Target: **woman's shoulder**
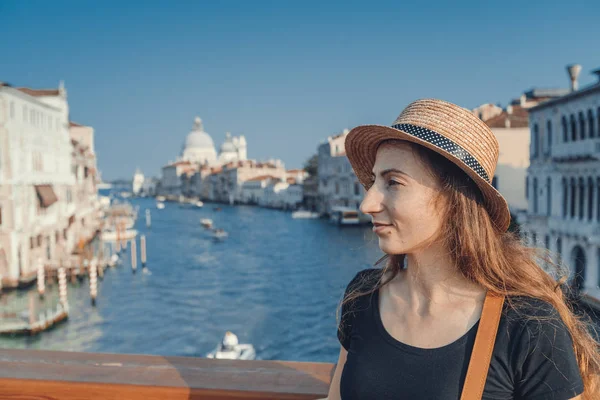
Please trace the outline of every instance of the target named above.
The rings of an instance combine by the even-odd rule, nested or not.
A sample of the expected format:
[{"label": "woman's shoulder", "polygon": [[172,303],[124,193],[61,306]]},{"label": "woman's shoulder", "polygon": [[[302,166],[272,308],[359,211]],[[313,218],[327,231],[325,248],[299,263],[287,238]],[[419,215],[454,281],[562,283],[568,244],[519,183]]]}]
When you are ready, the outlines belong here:
[{"label": "woman's shoulder", "polygon": [[348,284],[346,288],[346,294],[357,290],[361,291],[367,291],[373,289],[383,274],[383,270],[379,268],[369,268],[358,271]]},{"label": "woman's shoulder", "polygon": [[550,303],[541,299],[524,296],[511,296],[506,298],[504,309],[504,315],[505,323],[511,332],[520,331],[522,335],[526,335],[532,339],[538,337],[542,333],[554,335],[558,332],[569,332],[561,317],[557,309]]}]

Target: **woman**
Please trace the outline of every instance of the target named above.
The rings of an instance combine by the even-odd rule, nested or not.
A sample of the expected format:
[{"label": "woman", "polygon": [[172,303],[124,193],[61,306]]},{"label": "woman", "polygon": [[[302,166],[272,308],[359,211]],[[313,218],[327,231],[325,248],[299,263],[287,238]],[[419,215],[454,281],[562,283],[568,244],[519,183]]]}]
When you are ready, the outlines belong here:
[{"label": "woman", "polygon": [[360,210],[371,216],[381,250],[386,253],[384,268],[360,271],[349,284],[342,302],[338,336],[342,345],[328,399],[548,399],[600,399],[598,380],[600,360],[596,344],[583,323],[574,316],[563,296],[564,285],[537,265],[540,260],[551,266],[550,260],[522,245],[518,236],[508,231],[510,215],[507,203],[491,184],[498,157],[498,144],[491,130],[469,111],[447,102],[436,100],[419,100],[409,105],[391,127],[369,125],[355,128],[346,137],[346,153],[358,178],[367,191]]}]

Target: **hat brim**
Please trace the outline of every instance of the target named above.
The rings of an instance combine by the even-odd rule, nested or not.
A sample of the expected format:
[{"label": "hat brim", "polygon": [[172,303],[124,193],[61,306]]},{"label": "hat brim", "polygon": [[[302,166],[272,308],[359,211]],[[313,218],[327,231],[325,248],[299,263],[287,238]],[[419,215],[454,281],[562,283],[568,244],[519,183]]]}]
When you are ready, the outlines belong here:
[{"label": "hat brim", "polygon": [[504,198],[488,181],[483,178],[456,156],[426,141],[401,130],[387,126],[375,125],[364,125],[356,127],[349,132],[345,140],[345,150],[348,158],[358,179],[366,189],[370,188],[372,171],[375,161],[377,150],[381,142],[387,140],[403,140],[421,145],[443,156],[451,161],[464,171],[475,183],[479,188],[483,196],[486,209],[497,229],[503,232],[509,228],[511,218],[508,204]]}]

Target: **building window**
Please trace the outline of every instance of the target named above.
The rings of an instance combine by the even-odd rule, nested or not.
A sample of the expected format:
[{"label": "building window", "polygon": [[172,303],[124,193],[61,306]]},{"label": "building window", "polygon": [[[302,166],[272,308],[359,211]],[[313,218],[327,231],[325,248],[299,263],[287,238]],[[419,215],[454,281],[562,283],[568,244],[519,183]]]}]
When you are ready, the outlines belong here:
[{"label": "building window", "polygon": [[339,194],[339,184],[337,181],[335,184],[335,194]]},{"label": "building window", "polygon": [[538,154],[539,138],[539,127],[537,123],[535,123],[533,127],[533,134],[532,143],[531,158],[536,158]]},{"label": "building window", "polygon": [[572,141],[576,141],[577,139],[577,133],[576,120],[574,115],[571,115],[570,117],[571,131],[571,139]]},{"label": "building window", "polygon": [[536,177],[534,177],[533,180],[533,185],[532,189],[533,193],[533,214],[537,214],[538,212],[538,182]]},{"label": "building window", "polygon": [[24,122],[28,122],[28,111],[27,106],[24,105],[23,108],[23,120]]},{"label": "building window", "polygon": [[359,196],[360,194],[360,187],[359,183],[354,183],[354,194],[355,196]]},{"label": "building window", "polygon": [[531,232],[531,245],[534,247],[538,246],[537,245],[537,234],[535,232]]},{"label": "building window", "polygon": [[576,193],[576,182],[574,178],[571,178],[570,183],[570,200],[569,198],[570,204],[570,217],[573,218],[575,217],[575,213]]},{"label": "building window", "polygon": [[548,250],[550,250],[550,237],[549,235],[545,235],[545,241],[544,239],[545,248]]},{"label": "building window", "polygon": [[561,121],[563,136],[563,142],[568,142],[569,135],[568,130],[568,125],[567,120],[565,116],[562,116]]},{"label": "building window", "polygon": [[563,218],[567,218],[567,209],[568,189],[568,185],[567,181],[564,177],[562,180],[562,187],[563,191],[562,198],[562,214]]},{"label": "building window", "polygon": [[498,189],[498,179],[496,175],[495,174],[492,180],[492,185],[497,191]]},{"label": "building window", "polygon": [[583,179],[584,178],[579,178],[578,185],[579,183],[579,193],[578,197],[579,209],[579,214],[578,212],[579,219],[583,219],[584,217],[584,209],[585,189],[585,183]]},{"label": "building window", "polygon": [[579,112],[579,122],[580,128],[579,126],[580,132],[579,131],[580,136],[580,139],[585,139],[586,135],[585,130],[585,118],[583,112]]},{"label": "building window", "polygon": [[587,187],[588,185],[587,195],[588,193],[588,205],[587,216],[589,221],[592,221],[593,217],[593,207],[594,203],[593,199],[594,195],[594,189],[593,180],[590,176],[588,179]]},{"label": "building window", "polygon": [[552,181],[550,177],[548,177],[547,180],[547,215],[550,216],[552,215]]},{"label": "building window", "polygon": [[30,249],[34,249],[35,247],[35,238],[31,237],[30,240]]},{"label": "building window", "polygon": [[597,178],[596,183],[596,219],[599,223],[600,221],[600,178]]},{"label": "building window", "polygon": [[593,111],[591,109],[589,110],[588,111],[588,133],[590,138],[592,138],[596,136]]},{"label": "building window", "polygon": [[37,247],[41,247],[42,243],[42,237],[43,236],[39,235],[37,237]]},{"label": "building window", "polygon": [[526,176],[525,185],[525,193],[526,199],[529,199],[529,176]]},{"label": "building window", "polygon": [[546,144],[545,149],[546,147],[546,155],[549,155],[550,153],[551,148],[552,144],[552,124],[551,120],[548,120],[547,123],[547,127]]}]

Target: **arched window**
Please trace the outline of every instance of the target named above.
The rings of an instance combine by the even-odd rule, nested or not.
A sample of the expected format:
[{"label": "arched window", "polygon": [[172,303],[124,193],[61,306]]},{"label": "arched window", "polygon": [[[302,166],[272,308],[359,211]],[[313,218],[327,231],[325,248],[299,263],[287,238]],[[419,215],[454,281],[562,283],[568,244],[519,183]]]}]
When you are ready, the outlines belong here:
[{"label": "arched window", "polygon": [[538,182],[536,177],[534,177],[533,180],[533,185],[532,189],[533,195],[533,214],[536,215],[538,214]]},{"label": "arched window", "polygon": [[569,138],[568,126],[567,119],[565,116],[562,116],[561,121],[563,136],[563,142],[568,142]]},{"label": "arched window", "polygon": [[575,116],[573,114],[570,116],[571,134],[571,139],[572,141],[576,141],[577,139],[577,129]]},{"label": "arched window", "polygon": [[570,200],[569,198],[570,204],[570,217],[573,218],[575,217],[575,213],[576,193],[576,183],[575,178],[571,178],[570,183]]},{"label": "arched window", "polygon": [[539,141],[539,127],[537,123],[535,123],[533,127],[533,136],[532,140],[531,157],[532,159],[537,157],[538,153]]},{"label": "arched window", "polygon": [[567,208],[568,188],[568,183],[567,181],[564,177],[562,180],[562,214],[563,218],[567,217]]},{"label": "arched window", "polygon": [[584,217],[584,211],[585,189],[585,182],[583,178],[579,178],[578,183],[578,207],[579,205],[578,215],[579,219],[583,219]]},{"label": "arched window", "polygon": [[594,200],[593,202],[594,194],[594,186],[593,181],[591,177],[588,177],[587,188],[588,186],[587,195],[588,199],[587,216],[589,221],[592,221],[593,215],[593,210]]},{"label": "arched window", "polygon": [[546,204],[547,211],[547,215],[550,216],[552,215],[552,180],[549,176],[547,179],[547,205]]},{"label": "arched window", "polygon": [[583,112],[580,111],[579,114],[579,128],[580,132],[579,133],[580,139],[585,139],[586,135],[585,124],[585,118]]},{"label": "arched window", "polygon": [[546,149],[546,155],[548,155],[551,153],[552,139],[552,124],[551,120],[548,120],[547,123],[546,145],[545,147]]},{"label": "arched window", "polygon": [[589,137],[592,138],[596,136],[596,133],[594,119],[593,111],[590,108],[588,111],[588,129]]}]

